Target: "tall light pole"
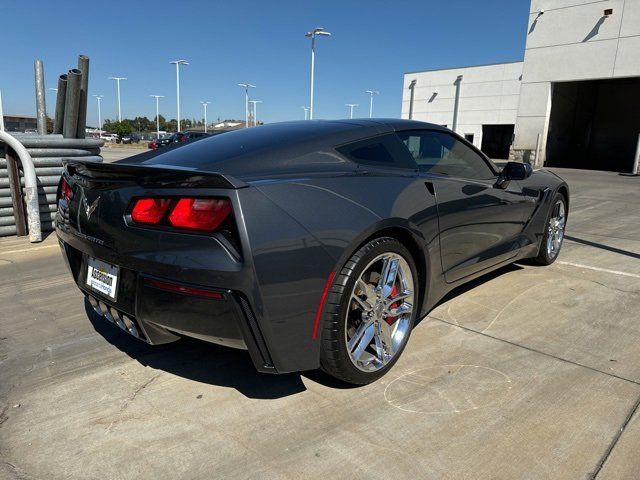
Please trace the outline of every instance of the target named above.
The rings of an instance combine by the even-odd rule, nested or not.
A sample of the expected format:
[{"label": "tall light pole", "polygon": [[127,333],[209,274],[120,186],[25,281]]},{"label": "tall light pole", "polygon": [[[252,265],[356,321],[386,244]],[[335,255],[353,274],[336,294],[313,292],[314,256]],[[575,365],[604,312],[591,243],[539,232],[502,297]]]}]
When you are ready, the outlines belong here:
[{"label": "tall light pole", "polygon": [[157,135],[157,139],[159,139],[160,126],[159,117],[159,100],[160,98],[164,98],[164,96],[160,95],[150,95],[150,97],[154,97],[156,101],[156,115]]},{"label": "tall light pole", "polygon": [[374,95],[379,95],[380,92],[378,91],[367,90],[365,93],[368,93],[370,96],[370,101],[369,118],[372,118],[373,110],[373,99]]},{"label": "tall light pole", "polygon": [[98,114],[99,136],[100,138],[102,135],[102,131],[101,110],[101,101],[103,97],[103,95],[93,95],[96,99],[97,100]]},{"label": "tall light pole", "polygon": [[304,109],[304,119],[307,120],[308,120],[308,117],[309,107],[305,106],[301,106],[302,109]]},{"label": "tall light pole", "polygon": [[190,65],[186,60],[176,60],[168,63],[176,65],[176,86],[177,108],[177,131],[181,131],[180,107],[180,78],[179,69],[180,65]]},{"label": "tall light pole", "polygon": [[127,80],[127,78],[125,77],[108,77],[108,79],[115,80],[117,84],[117,95],[118,117],[118,122],[120,122],[122,118],[121,115],[121,109],[120,88],[120,81],[123,80]]},{"label": "tall light pole", "polygon": [[238,86],[244,87],[245,91],[245,128],[249,128],[249,88],[256,88],[256,86],[251,84],[245,83],[239,83]]},{"label": "tall light pole", "polygon": [[204,110],[204,132],[207,133],[207,105],[211,103],[212,102],[206,101],[202,101],[200,102],[203,106]]},{"label": "tall light pole", "polygon": [[259,103],[263,103],[262,101],[252,100],[250,100],[251,105],[252,103],[253,118],[253,122],[254,126],[257,126],[257,104]]},{"label": "tall light pole", "polygon": [[350,111],[349,116],[349,118],[352,119],[353,117],[354,106],[355,107],[359,106],[357,105],[359,104],[346,104],[347,108],[348,106]]},{"label": "tall light pole", "polygon": [[329,36],[332,34],[323,30],[325,29],[321,27],[317,27],[311,31],[306,33],[305,36],[311,39],[311,67],[310,90],[310,98],[309,115],[309,119],[313,119],[314,95],[314,79],[315,57],[315,36]]}]

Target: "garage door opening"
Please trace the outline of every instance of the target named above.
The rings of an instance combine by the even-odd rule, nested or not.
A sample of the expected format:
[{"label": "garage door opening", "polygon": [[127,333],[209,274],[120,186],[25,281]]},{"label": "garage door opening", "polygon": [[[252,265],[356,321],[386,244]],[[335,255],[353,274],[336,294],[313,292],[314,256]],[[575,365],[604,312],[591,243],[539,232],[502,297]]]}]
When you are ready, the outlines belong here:
[{"label": "garage door opening", "polygon": [[482,125],[482,140],[481,149],[489,158],[496,159],[508,159],[510,146],[512,142],[514,130],[514,124],[505,124],[503,125]]},{"label": "garage door opening", "polygon": [[548,166],[629,172],[632,168],[640,126],[640,78],[635,78],[624,79],[554,83],[553,88],[552,103],[546,149],[546,162]]}]

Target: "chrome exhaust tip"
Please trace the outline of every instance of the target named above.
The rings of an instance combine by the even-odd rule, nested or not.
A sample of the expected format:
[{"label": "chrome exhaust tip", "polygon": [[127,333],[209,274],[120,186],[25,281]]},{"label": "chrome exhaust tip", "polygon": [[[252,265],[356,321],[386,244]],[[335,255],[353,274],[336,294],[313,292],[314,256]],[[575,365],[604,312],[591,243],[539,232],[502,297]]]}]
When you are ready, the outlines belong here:
[{"label": "chrome exhaust tip", "polygon": [[136,327],[134,322],[127,316],[126,315],[122,315],[122,319],[125,325],[128,332],[134,336],[134,337],[139,338],[139,333]]},{"label": "chrome exhaust tip", "polygon": [[98,301],[93,297],[87,294],[87,298],[94,311],[101,316],[103,315]]},{"label": "chrome exhaust tip", "polygon": [[118,310],[109,308],[109,311],[113,319],[114,323],[122,329],[125,330],[127,329],[123,321],[120,313]]}]

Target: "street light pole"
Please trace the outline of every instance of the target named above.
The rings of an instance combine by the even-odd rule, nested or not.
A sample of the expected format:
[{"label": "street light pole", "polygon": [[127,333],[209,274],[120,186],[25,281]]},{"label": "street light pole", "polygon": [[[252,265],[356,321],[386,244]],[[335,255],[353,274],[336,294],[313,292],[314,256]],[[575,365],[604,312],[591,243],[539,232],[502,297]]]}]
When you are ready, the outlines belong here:
[{"label": "street light pole", "polygon": [[355,107],[359,106],[357,105],[359,104],[346,104],[347,108],[348,106],[350,110],[349,117],[351,120],[353,117],[354,106]]},{"label": "street light pole", "polygon": [[160,98],[164,98],[164,96],[160,95],[150,95],[150,97],[154,97],[156,101],[156,115],[157,135],[157,139],[159,139],[160,124],[159,119],[159,100]]},{"label": "street light pole", "polygon": [[177,107],[177,132],[181,131],[180,107],[180,78],[179,69],[180,65],[190,65],[186,60],[176,60],[168,63],[176,65],[176,85]]},{"label": "street light pole", "polygon": [[303,106],[299,108],[302,108],[304,111],[304,119],[306,120],[310,119],[308,118],[309,114],[309,107],[308,107]]},{"label": "street light pole", "polygon": [[108,79],[115,80],[117,85],[117,94],[118,116],[118,122],[121,122],[122,119],[121,114],[121,109],[120,88],[120,81],[123,80],[127,80],[127,78],[125,77],[108,77]]},{"label": "street light pole", "polygon": [[313,119],[314,95],[314,81],[315,59],[315,36],[330,36],[331,33],[324,31],[323,27],[318,27],[310,31],[305,34],[305,37],[311,38],[311,64],[310,87],[310,98],[309,115],[309,119]]},{"label": "street light pole", "polygon": [[379,95],[380,92],[378,91],[367,90],[365,93],[368,93],[370,96],[370,101],[369,118],[372,118],[373,110],[373,99],[374,95]]},{"label": "street light pole", "polygon": [[204,133],[207,133],[207,105],[211,103],[212,102],[206,101],[202,101],[200,102],[203,106],[204,110]]},{"label": "street light pole", "polygon": [[100,138],[102,135],[102,131],[101,110],[101,101],[103,97],[103,95],[93,95],[96,99],[97,100],[98,114],[99,136]]},{"label": "street light pole", "polygon": [[249,128],[249,88],[256,88],[256,86],[248,83],[239,83],[238,86],[244,87],[245,91],[245,128]]},{"label": "street light pole", "polygon": [[262,101],[252,100],[249,102],[252,104],[253,110],[252,108],[253,114],[253,122],[254,126],[257,126],[257,104],[259,103],[263,103]]}]

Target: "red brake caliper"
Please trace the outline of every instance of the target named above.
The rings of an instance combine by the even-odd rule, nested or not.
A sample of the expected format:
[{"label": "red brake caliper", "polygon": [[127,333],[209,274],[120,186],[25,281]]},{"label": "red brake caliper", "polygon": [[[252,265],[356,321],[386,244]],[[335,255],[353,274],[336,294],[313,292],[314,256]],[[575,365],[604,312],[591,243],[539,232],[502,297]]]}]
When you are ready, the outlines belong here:
[{"label": "red brake caliper", "polygon": [[[390,325],[394,324],[395,318],[390,316],[385,318],[386,323]],[[392,297],[397,295],[398,291],[397,285],[394,285],[390,295]],[[390,305],[390,309],[393,308],[397,308],[399,303],[400,302],[395,302]]]}]

